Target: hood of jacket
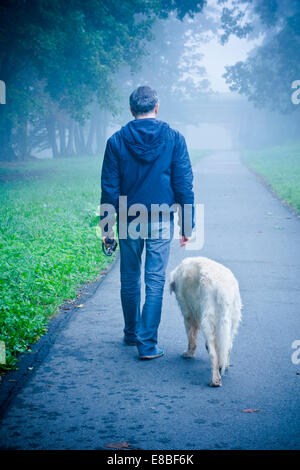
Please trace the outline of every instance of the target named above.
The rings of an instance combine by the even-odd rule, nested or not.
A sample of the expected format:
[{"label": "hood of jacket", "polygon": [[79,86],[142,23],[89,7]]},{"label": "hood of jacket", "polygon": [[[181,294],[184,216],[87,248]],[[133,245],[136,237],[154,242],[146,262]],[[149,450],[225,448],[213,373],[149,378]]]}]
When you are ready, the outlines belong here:
[{"label": "hood of jacket", "polygon": [[152,162],[157,159],[164,149],[166,144],[168,124],[154,118],[144,118],[142,119],[134,119],[121,129],[121,134],[127,150],[137,159],[146,162]]}]

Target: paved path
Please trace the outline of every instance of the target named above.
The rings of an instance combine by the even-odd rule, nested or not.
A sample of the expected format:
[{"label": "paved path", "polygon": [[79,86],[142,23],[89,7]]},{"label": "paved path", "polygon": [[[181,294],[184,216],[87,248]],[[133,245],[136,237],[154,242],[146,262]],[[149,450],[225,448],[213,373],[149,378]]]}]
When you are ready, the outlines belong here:
[{"label": "paved path", "polygon": [[[160,330],[160,345],[165,348],[166,356],[155,361],[143,362],[138,360],[135,348],[123,347],[118,264],[114,267],[92,298],[77,312],[59,335],[47,358],[34,373],[21,392],[15,397],[2,422],[0,433],[0,447],[19,449],[103,449],[107,443],[127,440],[133,448],[152,449],[299,449],[299,399],[300,365],[294,365],[291,360],[291,343],[299,338],[300,275],[299,254],[300,228],[299,221],[269,193],[259,181],[240,162],[237,152],[219,152],[202,160],[195,168],[195,188],[198,202],[205,203],[205,245],[199,254],[210,257],[230,267],[239,280],[244,307],[242,324],[233,349],[232,366],[223,380],[223,388],[215,389],[209,388],[209,366],[208,357],[202,339],[195,359],[185,360],[180,357],[186,342],[182,319],[173,296],[165,293],[163,319]],[[179,249],[178,241],[173,241],[169,270],[173,269],[189,252]],[[260,409],[255,413],[244,413],[242,409]]]}]

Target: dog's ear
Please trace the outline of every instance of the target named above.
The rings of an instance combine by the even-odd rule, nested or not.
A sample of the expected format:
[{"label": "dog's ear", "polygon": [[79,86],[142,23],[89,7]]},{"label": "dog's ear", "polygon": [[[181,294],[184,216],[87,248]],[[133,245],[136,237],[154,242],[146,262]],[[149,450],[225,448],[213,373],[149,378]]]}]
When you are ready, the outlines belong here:
[{"label": "dog's ear", "polygon": [[172,272],[171,272],[169,285],[170,293],[171,295],[173,291],[174,293],[175,291],[176,286],[175,283],[175,275],[174,271]]}]

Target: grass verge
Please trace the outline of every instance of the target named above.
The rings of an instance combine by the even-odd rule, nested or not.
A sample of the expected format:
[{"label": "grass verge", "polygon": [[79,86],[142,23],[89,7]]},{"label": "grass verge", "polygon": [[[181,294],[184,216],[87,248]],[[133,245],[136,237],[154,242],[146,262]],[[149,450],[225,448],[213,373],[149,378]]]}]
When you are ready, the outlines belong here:
[{"label": "grass verge", "polygon": [[197,164],[200,160],[211,153],[213,152],[211,150],[199,149],[191,149],[190,151],[189,149],[189,154],[191,162],[192,166],[193,165]]},{"label": "grass verge", "polygon": [[[101,160],[89,157],[79,158],[34,160],[24,163],[0,163],[0,341],[5,341],[6,351],[6,365],[0,364],[2,370],[15,366],[18,354],[26,351],[47,329],[47,321],[58,312],[58,308],[65,300],[75,298],[76,292],[81,285],[96,278],[109,260],[102,255],[100,239],[96,235],[97,218],[96,213],[100,195],[100,180]],[[192,150],[190,154],[193,165],[210,152],[206,150]]]},{"label": "grass verge", "polygon": [[101,161],[97,158],[83,157],[68,159],[32,161],[25,164],[0,164],[0,340],[4,341],[6,346],[6,365],[0,365],[1,370],[15,366],[18,354],[27,350],[30,344],[35,342],[46,331],[48,320],[58,312],[58,308],[65,300],[76,298],[76,292],[81,285],[95,278],[108,262],[101,250],[101,244],[96,232],[98,220],[96,213],[100,195],[100,181]]},{"label": "grass verge", "polygon": [[300,143],[295,143],[287,145],[274,147],[261,150],[249,150],[242,152],[242,160],[253,170],[262,177],[267,184],[269,184],[272,189],[278,196],[285,203],[299,214],[300,210]]}]

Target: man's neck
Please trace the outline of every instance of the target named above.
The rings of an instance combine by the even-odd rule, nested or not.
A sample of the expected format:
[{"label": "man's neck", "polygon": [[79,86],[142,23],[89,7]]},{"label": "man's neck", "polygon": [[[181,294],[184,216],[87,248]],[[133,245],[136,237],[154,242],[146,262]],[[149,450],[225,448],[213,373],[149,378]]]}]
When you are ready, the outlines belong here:
[{"label": "man's neck", "polygon": [[156,118],[156,114],[154,113],[149,113],[147,114],[135,116],[135,119],[141,119],[152,118]]}]

